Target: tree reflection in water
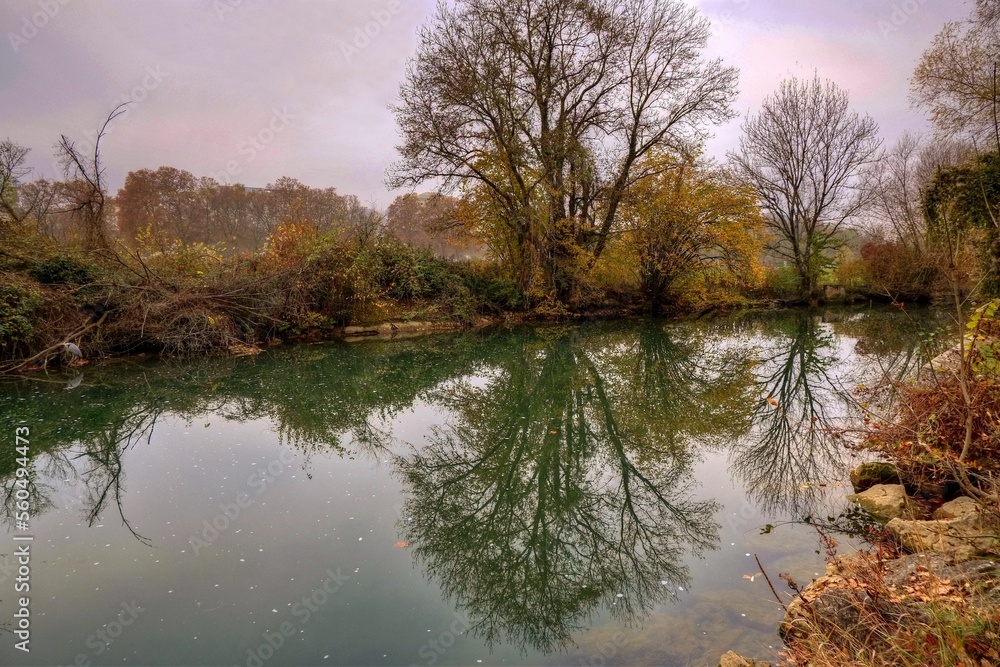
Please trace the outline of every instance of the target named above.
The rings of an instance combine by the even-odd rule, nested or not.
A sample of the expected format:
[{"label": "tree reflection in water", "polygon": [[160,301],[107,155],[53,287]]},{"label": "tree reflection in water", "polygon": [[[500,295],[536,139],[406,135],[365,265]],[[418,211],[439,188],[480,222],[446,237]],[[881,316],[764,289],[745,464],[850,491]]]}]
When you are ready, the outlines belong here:
[{"label": "tree reflection in water", "polygon": [[757,342],[757,380],[760,392],[754,403],[751,435],[738,441],[731,451],[731,469],[743,482],[749,498],[766,514],[813,515],[825,498],[824,483],[844,477],[848,453],[845,435],[851,424],[858,423],[862,415],[854,391],[859,385],[889,384],[913,375],[921,364],[925,330],[936,327],[936,318],[926,316],[902,327],[899,314],[883,312],[793,311],[779,314],[747,317],[743,325]]},{"label": "tree reflection in water", "polygon": [[[547,652],[566,645],[574,632],[603,610],[624,622],[636,621],[687,585],[686,555],[713,548],[717,541],[716,503],[695,498],[694,466],[704,450],[730,452],[730,474],[744,483],[748,497],[766,513],[811,513],[820,497],[814,482],[828,480],[842,465],[843,448],[831,428],[851,417],[851,400],[842,390],[892,374],[911,372],[919,360],[920,328],[892,313],[817,314],[791,312],[754,314],[687,323],[628,322],[524,329],[365,345],[348,351],[335,346],[304,346],[273,351],[256,359],[94,368],[71,392],[40,385],[4,387],[0,423],[32,423],[33,467],[29,501],[32,517],[52,509],[69,482],[82,491],[85,517],[91,523],[113,507],[138,540],[125,504],[125,461],[163,417],[191,420],[209,414],[237,422],[266,419],[284,444],[309,455],[364,455],[382,459],[398,451],[391,421],[422,401],[444,421],[422,447],[393,457],[406,499],[401,530],[428,574],[475,623],[475,631],[490,642],[506,641]],[[12,448],[0,453],[4,521],[13,522],[15,466]]]},{"label": "tree reflection in water", "polygon": [[473,621],[473,631],[491,644],[501,640],[547,652],[564,646],[602,607],[624,622],[635,620],[688,584],[684,555],[714,548],[717,539],[716,504],[692,499],[694,449],[688,439],[699,410],[705,418],[732,405],[711,405],[707,398],[725,386],[738,396],[747,388],[745,368],[713,355],[694,339],[674,342],[659,326],[647,325],[638,335],[618,332],[582,339],[575,330],[551,333],[537,340],[522,340],[485,372],[442,388],[435,398],[454,412],[453,424],[436,432],[426,446],[397,462],[409,493],[401,528],[428,573]]},{"label": "tree reflection in water", "polygon": [[135,538],[146,545],[151,545],[149,539],[138,533],[124,511],[125,479],[123,460],[125,453],[141,442],[149,443],[162,410],[152,409],[136,409],[92,434],[87,441],[79,443],[78,448],[56,448],[32,459],[24,485],[19,487],[17,475],[8,476],[2,480],[3,498],[2,521],[10,530],[14,528],[17,511],[17,491],[22,488],[27,492],[28,514],[32,517],[37,517],[56,507],[59,494],[55,480],[62,480],[66,490],[82,485],[84,514],[83,518],[88,526],[94,526],[112,502],[123,524]]}]

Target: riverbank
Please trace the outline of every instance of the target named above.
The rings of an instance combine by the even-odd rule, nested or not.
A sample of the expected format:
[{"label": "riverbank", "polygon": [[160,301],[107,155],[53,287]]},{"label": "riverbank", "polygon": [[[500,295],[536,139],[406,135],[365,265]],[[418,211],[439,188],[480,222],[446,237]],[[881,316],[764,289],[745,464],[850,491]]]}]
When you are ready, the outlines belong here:
[{"label": "riverbank", "polygon": [[814,300],[797,299],[788,292],[789,287],[774,277],[746,284],[709,273],[689,276],[672,284],[661,300],[650,302],[635,272],[613,264],[598,264],[564,296],[535,280],[522,287],[500,261],[451,261],[377,233],[370,237],[321,234],[310,226],[284,225],[255,253],[234,253],[220,245],[188,244],[156,245],[149,238],[130,247],[119,243],[105,250],[87,251],[51,241],[27,229],[6,239],[0,254],[0,375],[74,362],[63,343],[72,343],[90,360],[143,353],[168,358],[247,354],[275,343],[363,337],[409,335],[425,331],[467,329],[506,323],[589,320],[652,313],[673,317],[703,317],[736,309],[791,307],[870,300],[862,291],[828,284]]},{"label": "riverbank", "polygon": [[915,498],[901,485],[874,485],[853,499],[885,523],[884,533],[876,535],[871,550],[838,556],[832,537],[822,536],[829,560],[825,574],[807,585],[789,605],[779,632],[786,645],[785,662],[790,665],[840,666],[855,665],[994,665],[1000,663],[1000,543],[997,516],[965,495],[941,504],[929,517],[926,512],[928,498]]},{"label": "riverbank", "polygon": [[[607,307],[581,312],[569,312],[557,314],[521,311],[469,317],[439,314],[437,319],[398,319],[400,313],[426,314],[437,310],[434,303],[386,304],[387,319],[343,326],[326,324],[303,330],[289,327],[264,340],[231,338],[223,345],[188,351],[180,355],[156,345],[150,346],[144,331],[140,330],[111,349],[100,344],[106,319],[102,316],[95,321],[82,320],[82,326],[67,333],[42,335],[54,342],[29,357],[0,362],[0,376],[34,372],[46,368],[77,364],[82,361],[66,351],[62,339],[75,342],[87,361],[101,360],[107,361],[139,355],[166,358],[181,356],[188,358],[203,356],[253,356],[274,345],[339,341],[354,343],[373,341],[400,340],[437,334],[530,324],[569,323],[650,317],[650,312],[638,305]],[[829,306],[857,306],[863,300],[854,298],[814,301],[771,298],[748,301],[733,301],[696,310],[679,308],[662,317],[678,322],[721,316],[737,312],[795,310]],[[214,318],[207,316],[205,321],[212,327]]]},{"label": "riverbank", "polygon": [[833,536],[817,528],[827,562],[826,573],[803,587],[782,575],[794,593],[779,631],[786,647],[780,658],[783,665],[898,667],[933,665],[1000,665],[1000,436],[996,417],[1000,403],[994,348],[999,327],[996,318],[1000,303],[995,301],[978,308],[963,331],[962,342],[921,368],[913,381],[890,387],[891,401],[875,405],[881,390],[861,387],[856,391],[865,417],[859,447],[879,455],[882,461],[864,464],[850,475],[856,493],[847,498],[880,525],[866,536],[870,548],[842,555]]},{"label": "riverbank", "polygon": [[[804,664],[813,667],[915,667],[927,665],[1000,665],[1000,523],[996,514],[964,495],[940,504],[941,498],[916,497],[907,493],[905,484],[862,484],[862,490],[850,499],[883,523],[884,531],[870,535],[870,549],[840,555],[835,538],[820,531],[820,540],[827,557],[826,572],[802,588],[785,574],[781,576],[795,593],[788,605],[778,633],[785,644],[776,664],[792,667]],[[720,667],[771,667],[769,662],[757,661],[730,653],[721,659]],[[928,515],[928,507],[938,504],[938,508]]]}]

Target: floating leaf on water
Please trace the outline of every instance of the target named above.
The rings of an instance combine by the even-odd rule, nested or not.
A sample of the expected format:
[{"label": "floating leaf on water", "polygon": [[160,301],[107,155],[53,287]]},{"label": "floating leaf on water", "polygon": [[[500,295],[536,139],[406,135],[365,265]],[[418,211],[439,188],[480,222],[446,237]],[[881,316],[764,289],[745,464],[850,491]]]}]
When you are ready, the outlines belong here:
[{"label": "floating leaf on water", "polygon": [[398,541],[394,543],[394,548],[401,549],[408,548],[410,545],[410,543],[405,541]]},{"label": "floating leaf on water", "polygon": [[780,405],[778,401],[772,397],[767,397],[766,401],[771,405],[776,408]]}]

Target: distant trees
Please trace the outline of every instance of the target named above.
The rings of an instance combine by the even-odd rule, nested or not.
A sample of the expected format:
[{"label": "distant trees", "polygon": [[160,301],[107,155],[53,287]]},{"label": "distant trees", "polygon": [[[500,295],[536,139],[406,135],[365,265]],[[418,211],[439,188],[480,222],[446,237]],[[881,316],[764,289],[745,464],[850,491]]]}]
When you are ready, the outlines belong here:
[{"label": "distant trees", "polygon": [[619,210],[630,187],[649,176],[642,159],[655,149],[680,145],[702,135],[705,125],[730,119],[738,72],[717,61],[706,62],[701,55],[709,34],[709,22],[680,0],[461,0],[441,5],[421,34],[416,57],[411,61],[395,112],[402,136],[402,159],[390,172],[391,187],[410,187],[434,179],[476,191],[484,213],[494,218],[504,237],[505,252],[519,263],[511,268],[522,291],[536,285],[565,299],[571,293],[582,258],[585,267],[600,257],[619,218]]},{"label": "distant trees", "polygon": [[147,231],[155,236],[178,240],[186,244],[196,240],[204,241],[205,222],[197,198],[199,185],[193,174],[170,167],[161,167],[155,171],[139,170],[128,174],[124,186],[117,196],[119,233],[127,240],[134,240]]},{"label": "distant trees", "polygon": [[428,248],[441,257],[460,257],[481,253],[481,247],[471,235],[459,213],[462,202],[456,198],[437,193],[410,193],[396,198],[386,212],[385,231],[399,240],[417,247]]},{"label": "distant trees", "polygon": [[838,232],[871,203],[872,191],[864,176],[878,160],[881,143],[875,120],[850,111],[849,94],[830,81],[822,82],[817,75],[810,81],[795,79],[786,80],[775,94],[766,99],[760,112],[745,119],[739,151],[731,154],[730,158],[738,175],[757,192],[764,210],[766,225],[775,238],[770,250],[791,263],[798,275],[800,296],[814,294],[827,252],[835,245]]},{"label": "distant trees", "polygon": [[363,223],[367,210],[355,197],[338,195],[334,189],[311,188],[294,179],[284,177],[262,189],[252,189],[239,185],[223,185],[210,178],[195,178],[191,173],[170,167],[162,167],[154,171],[142,170],[129,173],[116,198],[119,234],[129,243],[143,237],[147,243],[163,246],[178,241],[184,244],[224,242],[238,250],[258,250],[282,222],[307,222],[323,232],[352,230]]}]

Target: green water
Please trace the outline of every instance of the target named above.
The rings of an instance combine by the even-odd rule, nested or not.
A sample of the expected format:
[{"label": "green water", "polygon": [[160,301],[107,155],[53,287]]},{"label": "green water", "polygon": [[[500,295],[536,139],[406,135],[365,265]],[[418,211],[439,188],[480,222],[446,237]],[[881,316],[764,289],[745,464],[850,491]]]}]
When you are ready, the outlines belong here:
[{"label": "green water", "polygon": [[0,424],[6,433],[0,466],[5,502],[0,544],[0,624],[16,630],[15,558],[15,426],[30,428],[31,652],[16,651],[17,636],[0,631],[0,662],[6,664],[225,665],[592,665],[615,664],[712,665],[729,648],[766,658],[781,647],[775,631],[782,612],[756,567],[755,554],[779,587],[778,572],[806,582],[823,568],[813,529],[797,521],[806,516],[834,517],[843,510],[849,454],[830,428],[849,424],[854,415],[849,393],[860,384],[913,372],[928,331],[941,325],[930,313],[836,310],[755,314],[685,323],[630,321],[496,330],[398,341],[280,347],[254,358],[170,363],[127,361],[0,386]]}]

